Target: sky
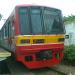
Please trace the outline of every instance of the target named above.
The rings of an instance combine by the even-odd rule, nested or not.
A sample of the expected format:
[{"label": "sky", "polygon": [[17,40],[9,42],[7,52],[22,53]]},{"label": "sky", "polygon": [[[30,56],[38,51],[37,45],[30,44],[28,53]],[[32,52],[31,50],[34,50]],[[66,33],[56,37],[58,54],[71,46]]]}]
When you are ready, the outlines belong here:
[{"label": "sky", "polygon": [[13,10],[16,5],[23,4],[29,4],[42,5],[52,7],[57,8],[61,10],[62,10],[62,12],[63,16],[74,15],[75,15],[75,0],[0,0],[0,12],[2,15],[3,16],[1,21],[0,22],[0,30],[3,25],[5,21],[9,16]]}]

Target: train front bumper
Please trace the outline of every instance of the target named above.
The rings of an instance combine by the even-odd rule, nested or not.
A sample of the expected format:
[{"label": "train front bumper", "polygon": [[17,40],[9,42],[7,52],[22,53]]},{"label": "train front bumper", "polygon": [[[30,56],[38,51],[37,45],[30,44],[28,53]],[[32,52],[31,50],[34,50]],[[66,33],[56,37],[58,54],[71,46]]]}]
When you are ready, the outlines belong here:
[{"label": "train front bumper", "polygon": [[[38,45],[24,46],[17,46],[16,55],[16,59],[24,64],[27,68],[31,69],[40,68],[52,66],[57,64],[60,63],[63,58],[64,54],[63,56],[63,51],[64,45],[62,44],[55,44],[51,45],[53,44],[50,44],[46,45]],[[42,60],[41,58],[40,60],[41,57],[37,56],[40,55],[37,53],[40,53],[41,51],[43,53],[44,51],[46,55],[47,52],[49,53],[50,52],[51,53],[49,58],[47,58],[47,55],[46,57],[42,57]],[[44,56],[42,53],[41,56]]]}]

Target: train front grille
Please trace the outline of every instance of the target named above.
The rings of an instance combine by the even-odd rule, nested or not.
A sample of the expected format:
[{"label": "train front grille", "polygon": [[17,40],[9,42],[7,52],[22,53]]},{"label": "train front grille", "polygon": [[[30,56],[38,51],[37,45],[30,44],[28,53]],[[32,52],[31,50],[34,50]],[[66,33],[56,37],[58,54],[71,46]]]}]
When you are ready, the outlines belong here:
[{"label": "train front grille", "polygon": [[48,50],[46,51],[41,51],[37,53],[36,54],[36,60],[40,61],[41,60],[45,60],[52,59],[52,55],[53,55],[52,51]]}]

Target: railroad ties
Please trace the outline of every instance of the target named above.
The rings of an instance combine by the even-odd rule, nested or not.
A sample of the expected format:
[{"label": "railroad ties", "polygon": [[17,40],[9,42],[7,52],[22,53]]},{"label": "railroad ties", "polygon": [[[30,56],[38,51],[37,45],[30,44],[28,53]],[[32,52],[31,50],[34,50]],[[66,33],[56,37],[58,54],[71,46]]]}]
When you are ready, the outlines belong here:
[{"label": "railroad ties", "polygon": [[22,64],[17,62],[13,59],[13,60],[10,59],[6,62],[8,62],[7,65],[8,63],[8,68],[9,68],[12,75],[68,75],[68,73],[63,72],[60,70],[58,69],[57,71],[58,66],[57,68],[55,67],[47,68],[33,69],[32,70],[28,69]]}]

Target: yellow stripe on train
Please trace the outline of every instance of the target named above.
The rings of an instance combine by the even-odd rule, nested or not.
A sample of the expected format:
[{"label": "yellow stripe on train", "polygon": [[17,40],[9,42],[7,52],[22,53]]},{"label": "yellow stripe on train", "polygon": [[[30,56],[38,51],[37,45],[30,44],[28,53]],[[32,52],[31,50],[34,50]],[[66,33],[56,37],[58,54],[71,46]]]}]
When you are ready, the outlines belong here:
[{"label": "yellow stripe on train", "polygon": [[25,44],[42,44],[40,43],[44,44],[55,43],[61,42],[64,42],[64,34],[60,35],[62,34],[58,35],[22,35],[16,36],[16,45]]}]

